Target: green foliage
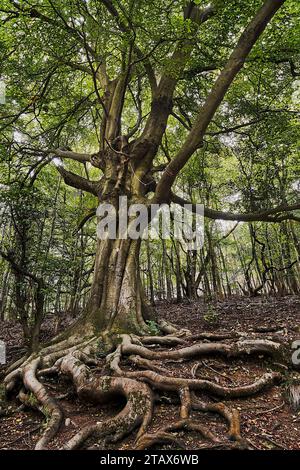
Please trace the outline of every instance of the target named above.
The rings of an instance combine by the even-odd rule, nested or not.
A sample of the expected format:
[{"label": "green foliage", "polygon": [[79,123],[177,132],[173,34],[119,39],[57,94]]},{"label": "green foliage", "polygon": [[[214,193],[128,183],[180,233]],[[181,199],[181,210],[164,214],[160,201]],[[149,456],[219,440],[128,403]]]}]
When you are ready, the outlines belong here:
[{"label": "green foliage", "polygon": [[217,323],[219,319],[219,315],[218,311],[214,308],[212,304],[207,304],[205,314],[204,312],[203,319],[207,324],[212,325],[216,324]]},{"label": "green foliage", "polygon": [[159,336],[161,333],[161,331],[158,324],[154,321],[153,320],[149,320],[145,323],[147,323],[148,329],[150,334],[154,336]]}]

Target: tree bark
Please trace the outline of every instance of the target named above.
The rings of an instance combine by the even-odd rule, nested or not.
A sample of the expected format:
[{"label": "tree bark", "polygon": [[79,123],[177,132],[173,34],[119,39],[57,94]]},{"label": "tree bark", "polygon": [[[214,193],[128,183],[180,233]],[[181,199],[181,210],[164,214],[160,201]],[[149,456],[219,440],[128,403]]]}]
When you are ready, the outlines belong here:
[{"label": "tree bark", "polygon": [[149,306],[146,305],[144,298],[143,288],[141,284],[139,273],[139,257],[141,240],[123,239],[118,239],[114,240],[99,240],[97,246],[95,267],[90,299],[83,321],[84,325],[88,324],[95,332],[114,333],[125,333],[144,334],[148,331],[146,320],[149,314]]}]

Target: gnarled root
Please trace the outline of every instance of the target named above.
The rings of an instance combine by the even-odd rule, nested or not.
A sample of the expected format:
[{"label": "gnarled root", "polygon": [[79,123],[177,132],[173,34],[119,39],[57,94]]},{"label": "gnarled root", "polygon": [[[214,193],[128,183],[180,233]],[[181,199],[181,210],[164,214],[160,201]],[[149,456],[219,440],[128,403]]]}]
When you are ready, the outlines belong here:
[{"label": "gnarled root", "polygon": [[71,377],[77,390],[78,395],[81,399],[96,403],[102,404],[119,395],[124,396],[127,400],[126,406],[118,415],[111,419],[95,425],[86,427],[74,436],[64,447],[66,449],[74,449],[78,447],[91,436],[102,438],[106,436],[113,436],[113,440],[120,440],[138,426],[140,425],[143,433],[152,415],[153,399],[151,390],[147,385],[130,379],[106,376],[99,378],[93,378],[90,371],[86,365],[80,362],[81,353],[74,353],[65,357],[61,363],[60,368],[61,372]]},{"label": "gnarled root", "polygon": [[168,425],[160,429],[156,432],[151,434],[145,434],[137,441],[135,449],[138,450],[143,450],[151,447],[156,444],[163,443],[173,443],[177,446],[185,448],[183,441],[178,439],[174,435],[170,434],[175,431],[185,430],[190,431],[195,431],[199,433],[202,437],[214,443],[221,443],[217,436],[203,426],[196,422],[192,420],[188,419],[182,419],[174,423]]},{"label": "gnarled root", "polygon": [[242,340],[231,344],[223,343],[201,343],[171,351],[163,351],[157,352],[136,344],[133,344],[129,336],[123,334],[123,342],[122,351],[127,355],[137,355],[149,360],[176,360],[189,359],[193,357],[198,357],[208,355],[222,355],[226,357],[237,357],[245,355],[258,354],[266,354],[275,357],[279,356],[282,352],[282,346],[278,343],[267,340]]},{"label": "gnarled root", "polygon": [[36,377],[36,373],[37,369],[40,364],[41,359],[37,358],[25,366],[23,378],[25,388],[33,393],[37,400],[41,404],[45,414],[49,413],[51,417],[42,437],[35,446],[36,450],[40,450],[45,449],[50,440],[57,434],[63,418],[63,413],[56,401],[49,395],[45,387],[40,383]]},{"label": "gnarled root", "polygon": [[228,436],[230,440],[241,441],[240,424],[240,420],[239,411],[236,409],[229,409],[223,402],[217,403],[206,403],[199,400],[193,393],[192,409],[204,412],[214,412],[219,414],[225,418],[228,422],[229,426]]},{"label": "gnarled root", "polygon": [[[216,413],[227,421],[229,428],[226,446],[244,444],[240,430],[240,419],[238,411],[222,402],[205,402],[198,395],[203,393],[226,400],[253,395],[280,381],[281,377],[278,372],[268,372],[250,384],[225,386],[208,379],[177,377],[171,374],[167,367],[168,362],[178,362],[209,355],[221,355],[227,358],[234,358],[254,354],[266,354],[272,357],[278,357],[282,352],[281,345],[272,341],[264,340],[239,340],[236,335],[229,335],[233,342],[220,342],[221,339],[228,339],[228,334],[214,335],[205,339],[209,342],[189,344],[197,338],[185,330],[178,331],[173,325],[162,323],[161,327],[168,335],[162,336],[142,337],[123,335],[113,339],[114,351],[106,357],[107,366],[110,371],[98,377],[91,368],[98,365],[97,352],[101,338],[92,337],[81,340],[74,338],[53,344],[31,356],[18,361],[5,378],[5,384],[7,392],[17,391],[19,399],[28,406],[33,406],[43,412],[48,418],[48,424],[37,444],[35,449],[45,449],[59,430],[63,417],[63,410],[48,390],[47,385],[43,383],[44,378],[54,374],[68,377],[73,382],[77,395],[81,400],[101,405],[114,400],[118,396],[124,397],[126,401],[124,408],[111,419],[87,426],[80,430],[64,445],[62,449],[73,449],[83,446],[85,442],[92,439],[107,443],[119,441],[138,428],[135,449],[144,449],[159,443],[172,443],[183,448],[185,444],[173,433],[177,431],[192,431],[198,433],[213,445],[225,444],[210,430],[196,421],[194,412]],[[152,390],[159,392],[176,392],[180,404],[178,420],[163,427],[154,432],[149,430],[153,414],[154,398]],[[173,346],[179,349],[161,350],[161,346]],[[159,350],[150,348],[151,345],[160,345]]]}]

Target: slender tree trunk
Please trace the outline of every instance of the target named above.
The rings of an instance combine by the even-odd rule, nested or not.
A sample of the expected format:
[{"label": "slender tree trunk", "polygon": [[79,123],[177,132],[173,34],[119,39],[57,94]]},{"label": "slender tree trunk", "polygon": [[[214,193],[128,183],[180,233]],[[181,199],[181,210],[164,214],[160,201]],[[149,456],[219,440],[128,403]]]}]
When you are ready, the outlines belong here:
[{"label": "slender tree trunk", "polygon": [[9,282],[10,270],[6,269],[3,276],[2,280],[2,284],[0,294],[0,315],[1,321],[5,321],[5,314],[7,302],[7,298],[9,287]]},{"label": "slender tree trunk", "polygon": [[147,262],[147,269],[149,278],[149,282],[150,298],[151,305],[155,305],[154,287],[152,269],[151,261],[150,244],[148,239],[146,242]]},{"label": "slender tree trunk", "polygon": [[170,275],[169,266],[168,268],[167,248],[166,243],[164,239],[162,237],[161,241],[162,243],[163,257],[162,255],[163,267],[163,271],[165,276],[166,284],[166,297],[168,301],[171,301],[172,295],[172,291]]},{"label": "slender tree trunk", "polygon": [[175,256],[176,284],[176,299],[179,303],[182,299],[182,285],[181,272],[180,253],[180,249],[179,245],[177,241],[176,240],[174,246],[175,252]]}]

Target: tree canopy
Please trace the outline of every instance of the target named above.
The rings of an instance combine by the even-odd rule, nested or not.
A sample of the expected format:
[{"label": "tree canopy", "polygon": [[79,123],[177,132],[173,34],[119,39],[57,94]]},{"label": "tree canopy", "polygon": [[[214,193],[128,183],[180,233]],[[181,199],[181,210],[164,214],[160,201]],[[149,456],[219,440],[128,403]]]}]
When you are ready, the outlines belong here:
[{"label": "tree canopy", "polygon": [[[115,105],[122,128],[117,131],[141,142],[151,133],[152,144],[159,147],[154,160],[155,166],[170,164],[159,187],[164,192],[178,170],[191,155],[198,161],[208,160],[208,166],[222,158],[228,195],[242,190],[243,201],[240,205],[243,212],[254,212],[279,206],[298,204],[293,184],[297,180],[299,88],[299,39],[298,4],[293,1],[272,3],[284,4],[267,26],[267,33],[257,40],[248,56],[234,61],[246,62],[217,110],[209,126],[203,120],[203,133],[197,123],[204,119],[201,107],[213,96],[210,92],[220,72],[224,68],[241,35],[261,5],[261,1],[214,2],[208,6],[203,2],[195,2],[189,8],[183,1],[174,1],[162,6],[160,1],[154,2],[133,1],[125,2],[71,0],[68,4],[57,1],[1,1],[1,78],[7,85],[7,103],[1,107],[1,148],[4,163],[17,159],[20,164],[19,178],[36,174],[39,170],[48,171],[46,164],[50,161],[58,163],[54,156],[63,157],[65,169],[84,177],[86,171],[67,159],[90,162],[90,155],[105,147],[105,121],[110,119],[106,96],[116,86]],[[151,103],[158,87],[161,94],[172,99],[172,108],[166,129],[158,131],[151,127]],[[90,179],[98,179],[98,171],[89,166]],[[13,178],[5,165],[4,178]],[[66,153],[66,148],[73,149],[71,154]],[[160,125],[165,128],[165,116]]]}]

